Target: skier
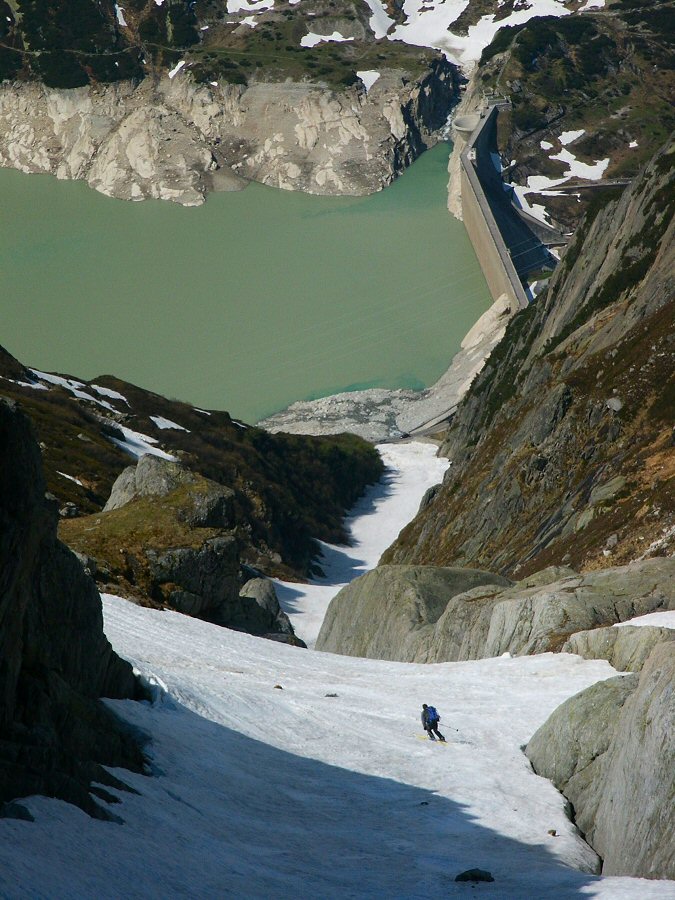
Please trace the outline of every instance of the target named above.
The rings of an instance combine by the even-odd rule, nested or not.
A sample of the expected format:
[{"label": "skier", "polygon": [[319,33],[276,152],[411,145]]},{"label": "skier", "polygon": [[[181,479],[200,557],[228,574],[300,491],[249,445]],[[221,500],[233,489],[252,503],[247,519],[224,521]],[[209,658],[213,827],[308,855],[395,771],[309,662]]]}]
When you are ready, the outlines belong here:
[{"label": "skier", "polygon": [[441,742],[445,742],[445,739],[438,729],[438,724],[440,720],[440,716],[434,707],[423,703],[421,717],[422,724],[431,741],[436,741],[434,734],[437,735]]}]

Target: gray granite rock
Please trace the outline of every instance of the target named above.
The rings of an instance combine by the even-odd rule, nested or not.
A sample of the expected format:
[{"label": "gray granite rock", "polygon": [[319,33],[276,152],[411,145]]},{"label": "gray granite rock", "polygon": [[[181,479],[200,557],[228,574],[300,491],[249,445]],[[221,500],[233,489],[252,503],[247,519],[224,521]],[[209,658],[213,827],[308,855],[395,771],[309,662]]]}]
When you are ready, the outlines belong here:
[{"label": "gray granite rock", "polygon": [[412,661],[425,661],[435,625],[455,595],[488,585],[491,594],[511,584],[501,576],[476,570],[429,567],[399,566],[382,566],[358,578],[339,592],[330,603],[316,643],[316,649],[342,653],[348,655]]},{"label": "gray granite rock", "polygon": [[675,608],[675,558],[659,558],[580,575],[564,567],[552,567],[515,584],[500,576],[476,570],[418,566],[381,566],[342,589],[330,604],[317,643],[317,648],[352,655],[420,662],[436,662],[498,656],[506,652],[517,655],[560,650],[567,639],[576,632],[624,621],[645,613]]},{"label": "gray granite rock", "polygon": [[179,464],[147,453],[139,459],[137,463],[124,469],[114,483],[108,500],[104,507],[104,512],[122,507],[135,498],[149,496],[165,496],[181,485],[193,483],[196,479],[194,475]]},{"label": "gray granite rock", "polygon": [[618,671],[640,671],[656,644],[675,640],[675,629],[647,626],[623,626],[619,627],[605,627],[573,634],[562,647],[562,651],[579,655],[586,659],[605,659]]},{"label": "gray granite rock", "polygon": [[253,599],[261,609],[267,612],[271,616],[274,626],[274,630],[283,634],[294,635],[293,629],[289,619],[285,612],[281,609],[273,582],[266,578],[253,578],[246,582],[239,592],[240,597]]},{"label": "gray granite rock", "polygon": [[675,790],[675,644],[670,640],[655,647],[640,673],[603,681],[570,698],[554,712],[528,743],[526,753],[537,773],[551,779],[573,805],[577,824],[603,861],[603,874],[627,875],[651,878],[675,878],[675,820],[673,816],[673,798]]}]

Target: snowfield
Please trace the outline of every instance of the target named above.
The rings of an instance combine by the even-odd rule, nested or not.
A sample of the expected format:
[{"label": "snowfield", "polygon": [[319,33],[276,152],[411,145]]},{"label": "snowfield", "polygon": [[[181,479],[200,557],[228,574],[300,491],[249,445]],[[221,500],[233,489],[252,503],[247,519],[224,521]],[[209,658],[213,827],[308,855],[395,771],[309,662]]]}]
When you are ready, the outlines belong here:
[{"label": "snowfield", "polygon": [[[113,772],[137,793],[108,790],[121,801],[108,807],[123,823],[96,821],[67,803],[36,796],[23,801],[37,821],[0,819],[0,898],[18,898],[370,898],[486,897],[519,900],[586,898],[648,900],[675,896],[673,882],[593,876],[595,857],[564,813],[564,800],[549,782],[535,775],[520,748],[564,699],[598,680],[616,674],[607,663],[562,654],[425,665],[358,659],[300,649],[224,629],[175,613],[144,609],[110,595],[104,597],[105,632],[119,653],[130,660],[153,690],[153,702],[106,701],[121,718],[147,736],[148,775]],[[353,572],[376,551],[379,530],[388,541],[397,508],[414,508],[431,476],[420,478],[427,447],[390,448],[388,484],[373,489],[350,524],[356,546],[343,552],[342,573],[351,554]],[[431,743],[424,737],[418,720],[422,701],[437,705],[448,744]],[[475,886],[455,883],[455,875],[473,866],[489,870],[496,881]]]},{"label": "snowfield", "polygon": [[314,647],[328,605],[337,592],[348,583],[376,566],[382,554],[394,541],[403,527],[416,515],[421,499],[429,488],[440,483],[448,466],[448,459],[436,457],[437,447],[433,443],[411,442],[379,445],[378,449],[387,469],[380,483],[369,489],[357,503],[346,520],[345,527],[350,539],[350,547],[342,547],[320,542],[322,554],[318,562],[325,574],[308,584],[275,581],[280,604],[291,620],[296,634],[310,647]]}]

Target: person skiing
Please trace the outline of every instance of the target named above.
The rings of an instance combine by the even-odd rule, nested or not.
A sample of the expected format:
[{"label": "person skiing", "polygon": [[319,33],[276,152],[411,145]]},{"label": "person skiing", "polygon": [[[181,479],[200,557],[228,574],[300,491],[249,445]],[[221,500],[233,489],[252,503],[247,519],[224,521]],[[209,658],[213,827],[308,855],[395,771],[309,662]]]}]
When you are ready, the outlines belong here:
[{"label": "person skiing", "polygon": [[445,742],[445,738],[438,729],[438,724],[440,720],[440,716],[435,707],[424,704],[422,706],[421,720],[424,728],[428,735],[430,740],[436,740],[435,734],[441,742]]}]

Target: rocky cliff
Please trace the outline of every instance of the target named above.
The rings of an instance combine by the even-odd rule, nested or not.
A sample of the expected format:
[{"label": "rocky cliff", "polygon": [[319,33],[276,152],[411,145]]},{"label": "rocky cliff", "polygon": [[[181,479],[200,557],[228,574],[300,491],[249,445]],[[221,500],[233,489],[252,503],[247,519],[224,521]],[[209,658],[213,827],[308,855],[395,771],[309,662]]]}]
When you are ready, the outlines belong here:
[{"label": "rocky cliff", "polygon": [[[562,646],[574,653],[576,633],[607,626],[641,615],[675,608],[675,559],[656,559],[582,575],[563,567],[551,567],[514,584],[497,575],[473,570],[427,566],[380,566],[343,588],[330,603],[316,645],[316,649],[358,656],[427,663],[559,651]],[[612,641],[617,657],[638,663],[652,636],[639,633],[662,629],[633,628],[601,629],[617,632],[618,646]],[[584,656],[608,657],[601,647],[587,647]]]},{"label": "rocky cliff", "polygon": [[452,461],[442,487],[382,558],[388,563],[476,566],[519,577],[552,564],[569,564],[580,570],[669,552],[675,537],[672,450],[675,285],[674,190],[675,149],[671,141],[620,196],[599,194],[557,269],[546,294],[511,320],[505,335],[459,407],[440,451]]},{"label": "rocky cliff", "polygon": [[[336,4],[318,0],[308,19],[306,9],[266,10],[253,24],[242,10],[228,12],[226,4],[127,2],[122,9],[108,0],[99,3],[57,0],[51,15],[41,4],[0,2],[0,165],[85,181],[103,193],[126,199],[163,198],[189,205],[202,203],[208,191],[238,189],[253,180],[283,188],[321,194],[366,194],[385,187],[427,147],[435,143],[458,94],[458,72],[441,54],[374,38],[367,7],[336,9]],[[310,27],[320,34],[345,33],[343,40],[316,47],[300,40]]]},{"label": "rocky cliff", "polygon": [[[101,766],[127,767],[141,772],[144,760],[136,737],[132,737],[97,698],[134,698],[138,689],[130,665],[116,656],[103,632],[101,601],[93,581],[86,575],[77,559],[56,537],[57,514],[55,501],[46,497],[39,451],[28,422],[14,404],[3,399],[0,403],[0,649],[0,802],[38,792],[70,801],[97,818],[112,818],[96,801],[96,794],[106,797],[103,788],[90,789],[91,782],[124,786]],[[14,805],[7,805],[5,815],[22,814]]]},{"label": "rocky cliff", "polygon": [[527,744],[526,752],[538,774],[551,779],[573,805],[576,823],[603,861],[603,874],[640,876],[650,878],[675,878],[675,866],[672,803],[675,786],[675,645],[671,642],[655,646],[640,674],[601,682],[571,698],[558,708]]}]

